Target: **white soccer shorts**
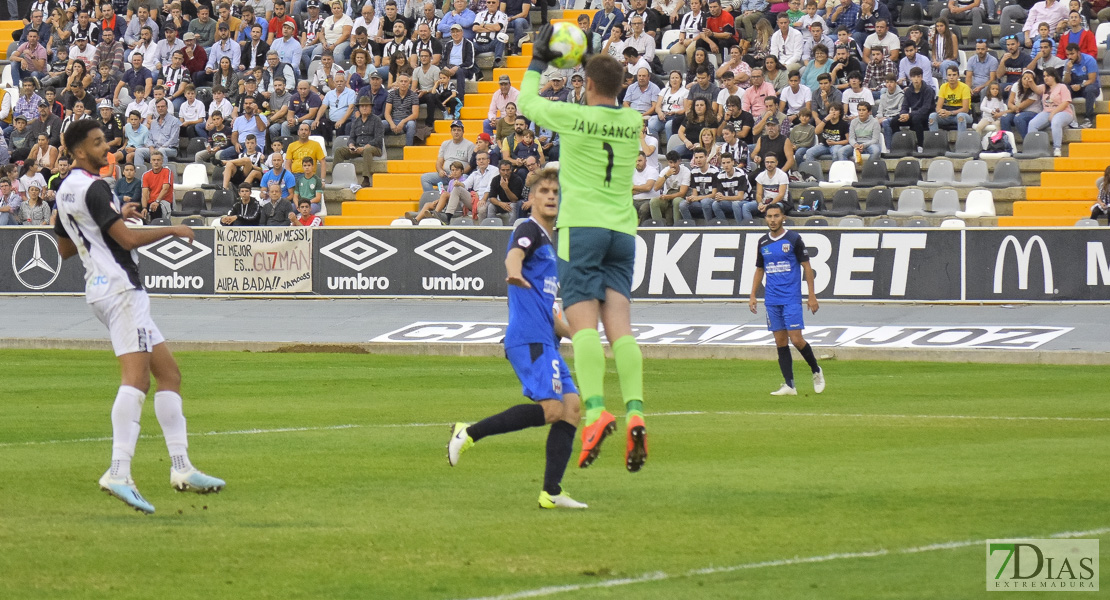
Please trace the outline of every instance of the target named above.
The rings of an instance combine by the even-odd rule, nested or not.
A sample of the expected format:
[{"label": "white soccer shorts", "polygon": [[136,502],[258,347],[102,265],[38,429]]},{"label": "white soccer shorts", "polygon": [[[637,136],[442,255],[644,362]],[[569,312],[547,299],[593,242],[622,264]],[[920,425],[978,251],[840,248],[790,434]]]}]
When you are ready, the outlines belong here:
[{"label": "white soccer shorts", "polygon": [[151,352],[155,346],[166,341],[150,315],[149,297],[144,290],[129,290],[129,291],[111,296],[91,304],[93,312],[100,321],[108,327],[111,341],[116,356],[139,352]]}]

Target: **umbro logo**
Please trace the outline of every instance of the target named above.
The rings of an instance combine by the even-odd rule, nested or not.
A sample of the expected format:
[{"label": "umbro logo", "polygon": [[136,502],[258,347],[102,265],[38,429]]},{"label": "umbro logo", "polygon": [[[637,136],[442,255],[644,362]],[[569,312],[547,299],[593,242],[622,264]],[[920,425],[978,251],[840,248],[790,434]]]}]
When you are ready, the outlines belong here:
[{"label": "umbro logo", "polygon": [[395,254],[397,249],[361,231],[355,231],[320,249],[321,254],[354,270],[361,271]]},{"label": "umbro logo", "polygon": [[170,237],[140,248],[139,253],[172,271],[176,271],[212,253],[211,248],[195,240],[191,244],[186,240],[175,237]]},{"label": "umbro logo", "polygon": [[492,249],[469,238],[456,231],[450,231],[423,244],[415,249],[415,253],[428,260],[453,272],[457,271],[491,254]]}]

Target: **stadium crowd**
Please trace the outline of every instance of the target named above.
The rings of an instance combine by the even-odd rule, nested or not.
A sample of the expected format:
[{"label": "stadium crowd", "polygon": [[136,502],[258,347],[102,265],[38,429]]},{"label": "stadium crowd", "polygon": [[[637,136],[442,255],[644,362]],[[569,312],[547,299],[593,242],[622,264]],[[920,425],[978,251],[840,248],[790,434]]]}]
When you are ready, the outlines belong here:
[{"label": "stadium crowd", "polygon": [[[440,146],[435,171],[421,177],[422,190],[439,194],[409,218],[498,217],[510,221],[529,214],[527,174],[559,159],[559,134],[535,126],[514,104],[518,93],[507,76],[500,77],[480,135],[467,141],[460,117],[467,81],[484,78],[476,57],[490,52],[497,67],[527,39],[533,6],[526,1],[445,0],[442,4],[417,0],[240,1],[163,0],[32,1],[10,57],[15,90],[0,91],[0,117],[4,122],[0,156],[11,199],[32,208],[0,209],[0,222],[36,222],[70,168],[60,136],[75,119],[99,119],[112,151],[104,172],[121,197],[141,199],[147,221],[168,217],[174,209],[174,175],[168,162],[216,164],[213,189],[235,191],[224,196],[222,224],[318,224],[331,158],[352,163],[367,188],[373,161],[386,155],[386,136],[403,136],[406,146],[427,137],[437,119],[452,120],[451,137]],[[593,9],[576,20],[598,52],[608,53],[628,66],[620,102],[644,115],[634,195],[643,220],[756,219],[769,202],[791,204],[790,183],[814,178],[801,164],[824,159],[864,162],[909,139],[909,152],[921,152],[927,132],[973,130],[985,135],[984,149],[1007,151],[1012,133],[1049,132],[1055,156],[1060,156],[1065,128],[1092,126],[1101,87],[1094,27],[1110,19],[1110,2],[998,0],[901,1],[853,0],[652,0],[590,0]],[[541,79],[541,95],[555,101],[586,103],[582,69],[549,68]],[[549,2],[538,0],[543,23]],[[1083,115],[1072,103],[1084,99]]]}]

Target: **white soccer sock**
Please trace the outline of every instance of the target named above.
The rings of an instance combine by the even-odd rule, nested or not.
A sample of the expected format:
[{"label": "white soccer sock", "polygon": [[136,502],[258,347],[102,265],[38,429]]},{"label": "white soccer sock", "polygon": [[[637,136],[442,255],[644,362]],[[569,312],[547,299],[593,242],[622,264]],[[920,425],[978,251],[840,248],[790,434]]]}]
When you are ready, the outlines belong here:
[{"label": "white soccer sock", "polygon": [[111,475],[116,477],[130,478],[130,466],[140,432],[140,420],[142,409],[146,396],[145,392],[130,386],[120,385],[111,413],[113,429],[113,441]]},{"label": "white soccer sock", "polygon": [[154,398],[156,415],[161,427],[171,459],[173,469],[180,471],[186,471],[192,468],[187,451],[188,446],[186,420],[183,414],[182,406],[183,402],[181,397],[177,392],[169,391],[156,391]]}]

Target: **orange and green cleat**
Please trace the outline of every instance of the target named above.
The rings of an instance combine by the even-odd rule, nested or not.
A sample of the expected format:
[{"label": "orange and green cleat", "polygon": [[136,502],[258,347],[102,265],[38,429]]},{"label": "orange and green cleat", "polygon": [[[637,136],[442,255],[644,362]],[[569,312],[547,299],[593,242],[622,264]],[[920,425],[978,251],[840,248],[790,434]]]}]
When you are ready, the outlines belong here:
[{"label": "orange and green cleat", "polygon": [[643,419],[638,415],[633,415],[628,418],[627,446],[626,451],[626,466],[629,472],[636,472],[640,470],[648,457],[646,430]]},{"label": "orange and green cleat", "polygon": [[582,429],[582,448],[578,463],[580,468],[585,468],[591,465],[599,455],[601,443],[611,434],[616,431],[616,421],[613,415],[607,411],[602,411],[601,415],[594,423]]}]

